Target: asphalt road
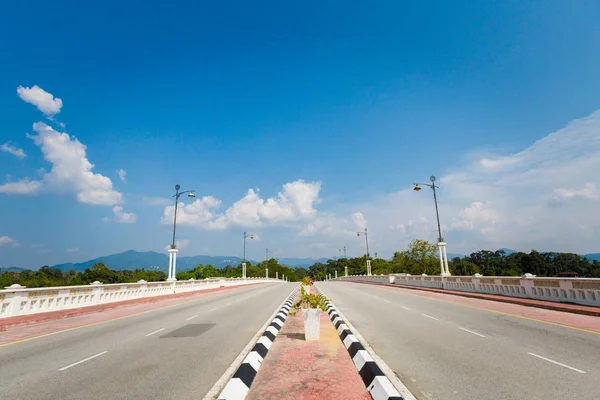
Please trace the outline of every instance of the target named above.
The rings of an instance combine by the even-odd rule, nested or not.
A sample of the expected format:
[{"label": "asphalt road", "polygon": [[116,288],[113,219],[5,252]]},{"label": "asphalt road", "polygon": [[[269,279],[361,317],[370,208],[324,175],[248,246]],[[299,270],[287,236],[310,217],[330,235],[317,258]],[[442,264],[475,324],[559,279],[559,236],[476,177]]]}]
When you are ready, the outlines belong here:
[{"label": "asphalt road", "polygon": [[463,400],[510,400],[562,398],[569,399],[600,399],[600,335],[475,308],[420,296],[417,291],[403,291],[369,285],[344,282],[326,282],[318,285],[379,355],[418,399]]},{"label": "asphalt road", "polygon": [[54,335],[40,338],[0,348],[0,399],[18,399],[53,399],[144,399],[198,399],[205,395],[275,310],[292,290],[292,284],[268,284],[218,293],[192,302]]}]

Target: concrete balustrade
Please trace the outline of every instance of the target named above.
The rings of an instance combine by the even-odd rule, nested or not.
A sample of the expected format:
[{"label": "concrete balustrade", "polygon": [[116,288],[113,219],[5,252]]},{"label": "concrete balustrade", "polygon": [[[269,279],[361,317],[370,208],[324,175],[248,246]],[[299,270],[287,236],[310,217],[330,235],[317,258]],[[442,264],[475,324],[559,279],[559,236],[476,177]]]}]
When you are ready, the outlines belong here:
[{"label": "concrete balustrade", "polygon": [[404,274],[392,274],[390,275],[354,275],[339,278],[338,280],[345,280],[364,281],[378,283],[387,283],[411,286],[445,289],[459,291],[509,296],[559,302],[566,302],[587,305],[600,306],[600,279],[576,278],[543,278],[527,274],[522,277],[505,277],[463,276],[412,276]]},{"label": "concrete balustrade", "polygon": [[220,279],[196,280],[192,279],[184,281],[166,282],[152,282],[140,281],[136,283],[112,284],[104,284],[96,282],[86,286],[74,286],[35,288],[26,288],[17,284],[0,291],[0,318],[31,314],[104,304],[128,300],[179,293],[205,290],[223,287],[237,286],[260,283],[277,282],[284,282],[276,279],[258,278],[252,278],[244,279],[240,278]]}]

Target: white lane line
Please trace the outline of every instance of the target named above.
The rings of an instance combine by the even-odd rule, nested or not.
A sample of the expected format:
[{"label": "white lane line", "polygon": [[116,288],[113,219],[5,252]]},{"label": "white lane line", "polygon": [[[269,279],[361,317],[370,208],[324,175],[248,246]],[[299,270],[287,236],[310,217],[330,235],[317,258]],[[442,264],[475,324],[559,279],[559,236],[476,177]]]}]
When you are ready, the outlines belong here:
[{"label": "white lane line", "polygon": [[533,353],[528,352],[527,354],[544,360],[563,367],[570,369],[579,373],[585,374],[586,372],[578,369],[561,363],[544,357]]},{"label": "white lane line", "polygon": [[66,366],[59,369],[59,371],[63,371],[68,369],[72,367],[80,364],[95,358],[107,353],[109,351],[104,351],[100,353],[99,353],[84,359],[74,363]]},{"label": "white lane line", "polygon": [[166,329],[167,328],[163,328],[159,329],[150,333],[145,335],[147,337],[153,335]]},{"label": "white lane line", "polygon": [[472,334],[485,338],[487,336],[485,336],[481,334],[467,329],[462,327],[459,327],[459,329]]},{"label": "white lane line", "polygon": [[217,308],[212,308],[214,309],[207,310],[210,312],[217,310]]},{"label": "white lane line", "polygon": [[387,303],[391,303],[391,301],[385,300],[383,300]]},{"label": "white lane line", "polygon": [[426,314],[421,314],[424,316],[431,319],[438,321],[438,319],[434,317],[430,316]]},{"label": "white lane line", "polygon": [[410,310],[411,309],[405,306],[401,306],[402,308],[406,310]]},{"label": "white lane line", "polygon": [[194,316],[187,318],[186,321],[188,321],[193,319],[197,317],[199,315],[194,315]]}]

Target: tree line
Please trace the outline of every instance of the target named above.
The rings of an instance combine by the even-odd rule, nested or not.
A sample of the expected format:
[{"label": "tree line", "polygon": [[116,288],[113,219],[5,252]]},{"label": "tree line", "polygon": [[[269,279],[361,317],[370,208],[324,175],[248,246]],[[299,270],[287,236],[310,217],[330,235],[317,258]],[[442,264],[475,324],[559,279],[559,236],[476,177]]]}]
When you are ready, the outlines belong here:
[{"label": "tree line", "polygon": [[[508,254],[503,250],[492,251],[488,250],[480,250],[463,257],[455,257],[448,261],[449,269],[452,275],[467,276],[478,274],[486,276],[521,276],[526,273],[542,277],[555,277],[570,274],[591,278],[600,278],[600,263],[596,260],[591,260],[585,257],[573,253],[541,252],[533,250],[529,253],[517,252]],[[407,273],[413,275],[440,275],[440,264],[437,245],[426,241],[417,239],[411,242],[405,250],[395,252],[391,260],[387,260],[380,258],[371,258],[371,268],[373,274]],[[314,280],[323,280],[329,273],[334,278],[336,270],[339,276],[343,276],[346,265],[349,275],[359,275],[367,273],[365,257],[329,259],[326,263],[316,263],[309,267],[308,273]]]},{"label": "tree line", "polygon": [[[96,281],[106,284],[115,283],[131,283],[143,280],[150,282],[155,281],[164,281],[168,278],[164,271],[140,269],[130,270],[112,270],[106,264],[99,262],[81,272],[73,270],[66,272],[56,268],[52,268],[46,265],[37,270],[7,271],[0,274],[0,288],[4,288],[16,283],[29,288],[86,285]],[[274,278],[277,271],[279,278],[286,276],[291,281],[299,281],[307,274],[307,270],[303,268],[295,269],[278,263],[277,259],[273,259],[254,265],[247,261],[246,277],[265,277],[265,269],[269,268],[269,277]],[[242,277],[242,265],[229,266],[219,269],[210,264],[206,265],[200,264],[192,270],[178,272],[176,277],[180,280],[197,279],[202,279],[214,277],[237,278]]]}]

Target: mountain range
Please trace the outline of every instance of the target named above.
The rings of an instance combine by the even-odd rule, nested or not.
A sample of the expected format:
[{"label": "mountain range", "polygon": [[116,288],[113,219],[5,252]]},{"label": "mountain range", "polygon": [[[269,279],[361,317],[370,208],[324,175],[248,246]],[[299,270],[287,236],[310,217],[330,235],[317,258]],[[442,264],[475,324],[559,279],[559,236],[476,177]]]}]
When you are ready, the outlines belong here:
[{"label": "mountain range", "polygon": [[[130,250],[121,253],[105,256],[90,260],[78,263],[65,263],[51,266],[66,271],[73,270],[82,272],[96,263],[101,262],[105,264],[110,268],[116,270],[129,270],[139,268],[161,270],[167,272],[168,266],[168,256],[165,254],[151,251],[145,252],[139,252],[134,250]],[[199,264],[211,264],[218,268],[222,268],[228,265],[236,266],[243,260],[239,257],[233,256],[217,256],[199,255],[197,256],[185,256],[177,258],[177,270],[182,271],[191,269],[195,267]],[[307,268],[311,265],[317,262],[326,263],[329,258],[279,258],[279,263],[296,268],[302,267]],[[0,272],[20,271],[24,269],[13,265],[12,267],[0,268]],[[600,253],[584,254],[590,260],[595,260],[600,261]],[[462,257],[465,255],[459,254],[448,254],[449,260],[455,257]],[[515,252],[514,250],[503,248],[507,255]],[[258,261],[248,260],[254,264]]]}]

